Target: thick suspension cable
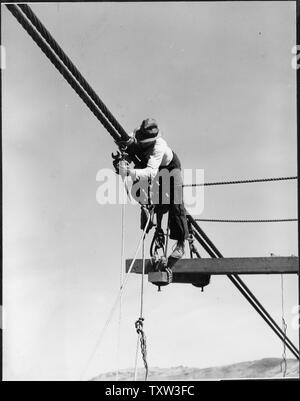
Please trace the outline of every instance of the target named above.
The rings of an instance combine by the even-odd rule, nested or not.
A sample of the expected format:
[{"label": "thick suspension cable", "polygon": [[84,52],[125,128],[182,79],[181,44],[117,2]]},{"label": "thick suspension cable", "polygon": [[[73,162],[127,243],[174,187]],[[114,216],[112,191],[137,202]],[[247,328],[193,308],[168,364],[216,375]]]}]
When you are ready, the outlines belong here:
[{"label": "thick suspension cable", "polygon": [[46,28],[32,10],[27,4],[18,4],[19,7],[28,18],[34,26],[62,62],[73,75],[91,98],[99,108],[104,115],[120,135],[123,140],[130,138],[124,129],[109,110],[80,72]]},{"label": "thick suspension cable", "polygon": [[90,98],[74,78],[68,70],[59,60],[56,56],[51,49],[38,33],[18,7],[12,4],[6,4],[6,6],[13,15],[32,38],[39,47],[51,62],[62,75],[88,107],[96,117],[102,124],[112,137],[117,141],[121,139],[120,135],[105,117],[100,110]]},{"label": "thick suspension cable", "polygon": [[[274,320],[260,303],[254,295],[240,278],[238,275],[228,275],[228,277],[252,305],[282,340],[285,338],[285,334],[283,333],[281,329]],[[191,216],[189,214],[188,218],[195,229],[195,237],[201,244],[211,257],[215,258],[217,257],[222,258],[223,256]],[[299,360],[299,352],[292,342],[286,337],[286,342],[289,343],[289,348],[294,354]]]},{"label": "thick suspension cable", "polygon": [[[299,355],[297,348],[293,344],[284,334],[276,323],[266,311],[250,291],[247,286],[243,287],[243,281],[239,279],[238,275],[227,275],[230,280],[254,308],[261,316],[272,329],[279,337],[283,341],[290,342],[290,346],[289,348],[295,356]],[[215,258],[219,257],[204,240],[199,234],[196,227],[195,228],[194,235],[197,240],[211,257]],[[254,303],[256,299],[257,303]],[[294,351],[293,353],[292,348]]]},{"label": "thick suspension cable", "polygon": [[[77,81],[81,80],[82,88],[69,71],[57,58],[53,51],[33,27],[24,15],[15,5],[7,4],[6,6],[32,38],[57,69],[86,104],[115,140],[119,140],[122,136],[120,135],[117,121],[111,118],[111,114],[103,103],[101,107],[98,98],[90,90],[82,76],[77,74]],[[279,329],[276,334],[279,336],[283,334],[283,339],[290,350],[299,360],[299,353],[295,346],[286,338],[276,323],[265,310],[243,282],[237,275],[227,275],[231,280],[273,329]],[[270,178],[250,180],[245,180],[221,182],[199,184],[183,185],[186,186],[201,186],[218,185],[276,181],[296,179],[298,177],[280,177],[278,178]],[[209,243],[206,238],[201,238],[201,235],[197,235],[205,245],[207,249],[215,251],[216,249],[209,239]],[[219,251],[212,257],[222,257]],[[126,276],[121,291],[123,290],[128,276]],[[65,62],[71,66],[67,59],[65,57]],[[76,66],[72,73],[76,75]],[[90,91],[91,99],[88,95],[86,91]],[[48,39],[52,36],[49,33]],[[61,49],[57,48],[58,53]],[[85,90],[82,89],[85,85]],[[25,12],[23,7],[23,12]],[[131,270],[133,265],[132,263]]]},{"label": "thick suspension cable", "polygon": [[[299,352],[293,343],[289,339],[274,320],[268,313],[265,309],[246,285],[240,278],[238,275],[234,274],[227,275],[230,280],[248,301],[266,322],[280,339],[286,343],[286,345],[298,360],[299,358]],[[203,231],[192,217],[193,216],[187,215],[188,218],[196,230],[194,234],[196,238],[212,258],[223,258],[223,256]]]}]

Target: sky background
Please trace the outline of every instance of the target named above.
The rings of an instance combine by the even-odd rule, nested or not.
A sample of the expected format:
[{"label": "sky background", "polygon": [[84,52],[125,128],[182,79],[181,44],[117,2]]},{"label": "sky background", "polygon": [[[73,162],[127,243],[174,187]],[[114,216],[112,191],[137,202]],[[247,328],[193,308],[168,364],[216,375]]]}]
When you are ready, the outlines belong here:
[{"label": "sky background", "polygon": [[[291,2],[179,3],[113,3],[33,4],[32,8],[126,130],[131,131],[146,117],[156,118],[169,144],[179,155],[184,168],[204,169],[205,181],[297,175],[296,136],[296,72],[291,67],[291,50],[295,43],[295,4]],[[4,380],[79,380],[118,292],[121,248],[121,205],[99,205],[96,201],[98,169],[111,167],[111,152],[115,150],[113,140],[6,8],[2,5],[2,43],[6,49],[6,69],[2,71],[3,121],[4,288]],[[150,366],[169,367],[174,366],[207,367],[282,355],[282,344],[226,277],[214,277],[204,293],[190,285],[172,285],[157,294],[157,288],[147,283],[145,298],[145,329],[148,340],[148,357]],[[297,185],[295,181],[289,182],[212,187],[205,189],[205,206],[201,218],[269,219],[297,217]],[[272,253],[283,256],[297,255],[297,223],[261,224],[228,224],[202,223],[201,227],[226,257],[268,256]],[[134,365],[136,341],[134,323],[139,314],[140,277],[131,275],[123,301],[119,367],[128,368]],[[85,379],[117,368],[117,312],[85,375]],[[280,276],[245,276],[244,280],[280,324],[281,320]],[[130,205],[126,209],[126,258],[132,258],[141,233],[139,229],[139,207]],[[286,318],[290,338],[298,343],[298,331],[292,327],[293,309],[297,303],[297,280],[295,276],[284,276]]]}]

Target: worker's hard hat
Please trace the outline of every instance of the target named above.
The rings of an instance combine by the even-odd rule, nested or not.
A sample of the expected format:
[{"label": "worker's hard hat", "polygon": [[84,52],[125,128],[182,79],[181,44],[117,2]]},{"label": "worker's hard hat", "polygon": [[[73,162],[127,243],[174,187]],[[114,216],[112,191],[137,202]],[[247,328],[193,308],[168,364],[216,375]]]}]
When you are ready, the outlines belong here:
[{"label": "worker's hard hat", "polygon": [[159,129],[156,120],[151,118],[150,118],[143,120],[143,121],[141,125],[135,132],[135,137],[138,142],[143,143],[147,143],[154,142],[157,138],[159,134]]}]

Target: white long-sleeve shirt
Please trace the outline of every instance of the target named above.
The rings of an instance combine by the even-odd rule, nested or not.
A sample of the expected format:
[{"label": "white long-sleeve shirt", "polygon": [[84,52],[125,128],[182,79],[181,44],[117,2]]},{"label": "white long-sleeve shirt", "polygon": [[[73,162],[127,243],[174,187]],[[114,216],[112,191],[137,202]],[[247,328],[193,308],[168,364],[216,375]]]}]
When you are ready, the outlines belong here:
[{"label": "white long-sleeve shirt", "polygon": [[171,149],[166,142],[162,137],[158,137],[155,143],[154,148],[150,148],[149,153],[145,152],[145,156],[148,160],[147,167],[143,169],[134,169],[134,177],[137,179],[142,180],[150,178],[154,179],[157,174],[160,167],[165,167],[169,165],[173,158],[173,153]]}]

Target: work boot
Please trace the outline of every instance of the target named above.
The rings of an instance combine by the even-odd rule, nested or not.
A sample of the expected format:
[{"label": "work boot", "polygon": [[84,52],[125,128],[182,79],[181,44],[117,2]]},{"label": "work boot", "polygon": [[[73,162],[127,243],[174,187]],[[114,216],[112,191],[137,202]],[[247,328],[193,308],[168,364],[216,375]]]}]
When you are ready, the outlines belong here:
[{"label": "work boot", "polygon": [[184,242],[182,242],[178,241],[176,246],[171,255],[170,254],[170,258],[176,259],[180,259],[184,256],[185,252],[185,247]]}]

